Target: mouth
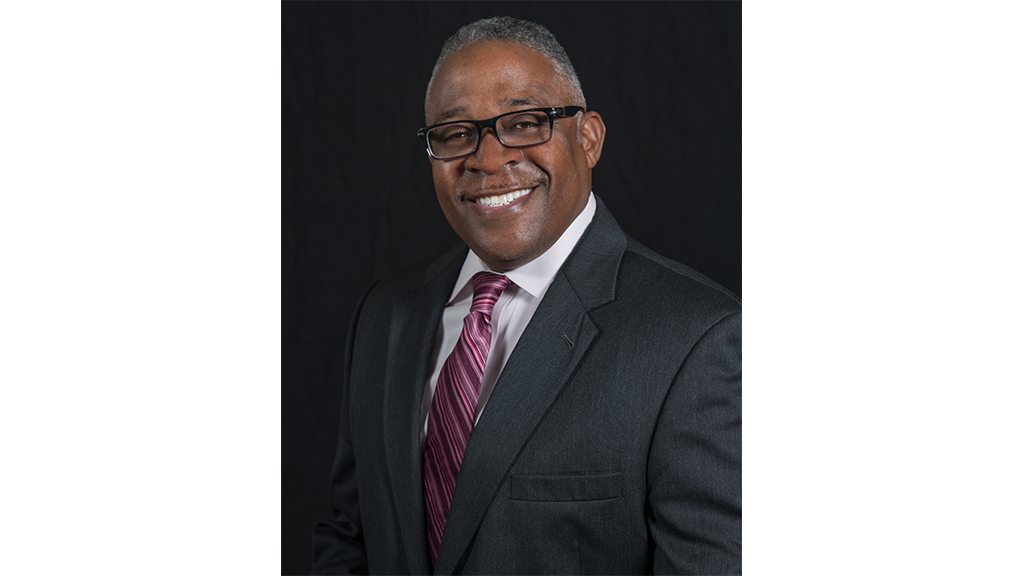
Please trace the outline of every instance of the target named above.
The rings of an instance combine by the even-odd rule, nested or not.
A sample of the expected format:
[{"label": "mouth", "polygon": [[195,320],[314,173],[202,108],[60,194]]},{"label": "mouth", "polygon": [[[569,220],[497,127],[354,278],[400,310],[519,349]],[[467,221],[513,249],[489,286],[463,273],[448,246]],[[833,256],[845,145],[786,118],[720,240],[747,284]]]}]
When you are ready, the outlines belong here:
[{"label": "mouth", "polygon": [[536,188],[534,187],[515,190],[505,193],[477,198],[471,201],[484,206],[493,207],[505,206],[530,193]]}]

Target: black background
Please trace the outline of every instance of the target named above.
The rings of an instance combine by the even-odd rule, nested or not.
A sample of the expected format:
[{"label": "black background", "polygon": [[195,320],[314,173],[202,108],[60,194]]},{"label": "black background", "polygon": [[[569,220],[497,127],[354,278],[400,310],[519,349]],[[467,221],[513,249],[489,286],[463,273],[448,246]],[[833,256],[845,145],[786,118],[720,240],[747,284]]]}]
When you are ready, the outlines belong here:
[{"label": "black background", "polygon": [[436,255],[459,241],[446,222],[434,195],[429,162],[415,131],[424,125],[424,89],[443,41],[465,23],[495,15],[511,15],[547,25],[564,46],[580,77],[589,109],[600,112],[608,129],[603,155],[593,174],[593,187],[626,232],[656,252],[695,268],[741,295],[741,7],[739,2],[512,2],[368,3],[284,2],[282,12],[282,573],[308,573],[311,563],[311,530],[315,521],[331,517],[326,493],[336,440],[342,348],[352,308],[371,282],[410,264]]}]

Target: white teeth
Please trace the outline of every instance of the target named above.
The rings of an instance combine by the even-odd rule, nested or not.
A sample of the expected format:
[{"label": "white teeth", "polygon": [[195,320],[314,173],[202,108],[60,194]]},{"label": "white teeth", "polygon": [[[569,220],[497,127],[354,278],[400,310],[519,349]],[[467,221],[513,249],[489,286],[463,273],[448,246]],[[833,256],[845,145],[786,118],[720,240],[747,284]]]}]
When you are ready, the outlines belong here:
[{"label": "white teeth", "polygon": [[477,199],[475,202],[487,206],[501,206],[506,205],[519,198],[533,191],[533,188],[514,191],[509,193]]}]

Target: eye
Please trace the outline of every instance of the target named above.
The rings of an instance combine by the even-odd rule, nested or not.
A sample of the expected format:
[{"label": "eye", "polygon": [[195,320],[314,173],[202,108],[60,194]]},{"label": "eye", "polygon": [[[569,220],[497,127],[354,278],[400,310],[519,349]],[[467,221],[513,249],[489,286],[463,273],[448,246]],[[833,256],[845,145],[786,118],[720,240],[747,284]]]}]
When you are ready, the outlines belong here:
[{"label": "eye", "polygon": [[430,134],[432,139],[441,142],[453,142],[462,139],[472,138],[474,134],[473,128],[465,125],[450,125],[432,130]]},{"label": "eye", "polygon": [[510,117],[506,124],[505,130],[517,132],[526,132],[540,130],[547,122],[547,116],[534,113],[526,113],[517,115]]}]

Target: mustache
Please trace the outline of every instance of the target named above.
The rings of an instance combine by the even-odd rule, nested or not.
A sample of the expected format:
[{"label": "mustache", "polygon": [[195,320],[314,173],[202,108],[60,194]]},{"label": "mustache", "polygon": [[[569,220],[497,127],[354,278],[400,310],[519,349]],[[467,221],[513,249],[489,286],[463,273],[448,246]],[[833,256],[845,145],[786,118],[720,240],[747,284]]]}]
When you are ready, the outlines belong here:
[{"label": "mustache", "polygon": [[458,191],[458,197],[463,200],[502,193],[510,192],[515,190],[535,188],[544,185],[548,184],[548,179],[544,177],[531,175],[531,176],[497,179],[487,182],[480,186],[469,189],[463,189]]}]

